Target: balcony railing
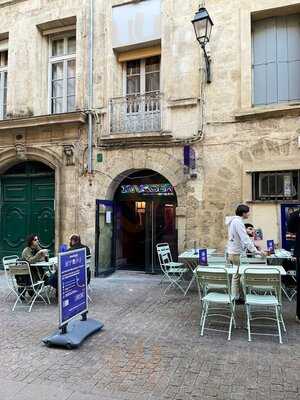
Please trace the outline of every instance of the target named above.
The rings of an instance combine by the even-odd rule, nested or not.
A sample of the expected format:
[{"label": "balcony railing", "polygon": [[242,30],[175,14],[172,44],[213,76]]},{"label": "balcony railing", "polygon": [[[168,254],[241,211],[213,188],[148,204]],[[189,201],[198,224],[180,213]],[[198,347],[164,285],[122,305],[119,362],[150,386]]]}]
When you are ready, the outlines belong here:
[{"label": "balcony railing", "polygon": [[134,133],[153,132],[161,130],[161,93],[150,93],[152,94],[138,95],[130,95],[123,97],[110,99],[110,133]]}]

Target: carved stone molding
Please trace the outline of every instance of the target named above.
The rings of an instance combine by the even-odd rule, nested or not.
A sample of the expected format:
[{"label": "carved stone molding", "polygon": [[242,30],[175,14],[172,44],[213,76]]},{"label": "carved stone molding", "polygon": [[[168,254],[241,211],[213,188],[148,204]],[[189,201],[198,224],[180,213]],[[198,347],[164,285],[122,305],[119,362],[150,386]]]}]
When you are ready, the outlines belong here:
[{"label": "carved stone molding", "polygon": [[17,158],[21,160],[26,160],[26,149],[25,145],[24,145],[20,143],[19,143],[15,145],[16,155]]},{"label": "carved stone molding", "polygon": [[71,166],[75,165],[74,156],[74,146],[72,145],[63,145],[63,150],[65,157],[65,165],[67,166]]}]

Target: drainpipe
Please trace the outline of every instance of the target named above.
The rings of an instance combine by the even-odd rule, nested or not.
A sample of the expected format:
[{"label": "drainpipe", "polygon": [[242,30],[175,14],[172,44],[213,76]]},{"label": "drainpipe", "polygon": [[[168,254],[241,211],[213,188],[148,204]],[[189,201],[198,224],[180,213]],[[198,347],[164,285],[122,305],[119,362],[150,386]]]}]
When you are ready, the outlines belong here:
[{"label": "drainpipe", "polygon": [[94,56],[93,52],[94,44],[94,0],[90,0],[89,5],[89,29],[88,52],[88,174],[90,179],[93,171],[93,116],[92,112],[93,108],[93,60]]}]

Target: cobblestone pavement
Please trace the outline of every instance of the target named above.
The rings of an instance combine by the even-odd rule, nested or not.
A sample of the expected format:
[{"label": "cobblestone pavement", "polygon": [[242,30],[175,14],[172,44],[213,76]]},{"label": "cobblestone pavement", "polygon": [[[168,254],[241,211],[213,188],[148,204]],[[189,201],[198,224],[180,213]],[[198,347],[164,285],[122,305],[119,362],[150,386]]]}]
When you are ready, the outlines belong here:
[{"label": "cobblestone pavement", "polygon": [[239,305],[239,329],[235,330],[231,342],[227,342],[225,334],[210,331],[204,338],[199,338],[199,309],[196,292],[190,292],[185,298],[175,290],[171,290],[167,296],[161,297],[160,277],[130,272],[119,272],[108,278],[94,280],[89,315],[104,322],[105,328],[102,332],[91,337],[76,351],[48,348],[42,344],[41,339],[56,329],[58,316],[57,305],[45,306],[41,304],[35,306],[29,315],[23,308],[11,313],[12,299],[5,300],[6,289],[3,273],[0,274],[0,305],[1,317],[0,340],[0,400],[146,400],[168,399],[172,400],[211,399],[285,400],[300,399],[300,325],[295,323],[295,304],[284,303],[284,312],[288,333],[284,338],[284,344],[280,346],[275,337],[257,336],[248,344],[246,331],[242,327],[244,311]]}]

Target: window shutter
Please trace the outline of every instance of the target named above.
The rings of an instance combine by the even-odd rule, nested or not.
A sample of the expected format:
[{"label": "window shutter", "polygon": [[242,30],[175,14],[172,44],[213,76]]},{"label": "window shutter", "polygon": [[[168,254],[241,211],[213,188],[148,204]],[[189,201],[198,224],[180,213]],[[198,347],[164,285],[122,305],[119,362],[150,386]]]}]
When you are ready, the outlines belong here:
[{"label": "window shutter", "polygon": [[288,83],[289,93],[289,100],[300,100],[300,15],[294,15],[287,18],[287,39],[288,69],[289,85]]},{"label": "window shutter", "polygon": [[300,15],[287,16],[270,18],[254,22],[252,34],[253,84],[253,105],[262,105],[291,101],[300,99]]},{"label": "window shutter", "polygon": [[276,53],[276,24],[274,18],[269,18],[255,23],[253,29],[253,103],[256,105],[268,104],[277,102],[277,76]]},{"label": "window shutter", "polygon": [[284,102],[289,101],[289,78],[288,55],[288,34],[287,30],[286,17],[278,17],[277,20],[277,50],[278,72],[278,102]]}]

